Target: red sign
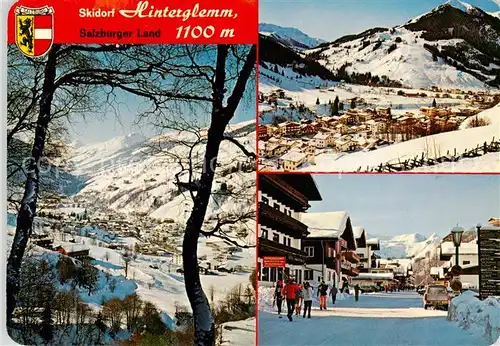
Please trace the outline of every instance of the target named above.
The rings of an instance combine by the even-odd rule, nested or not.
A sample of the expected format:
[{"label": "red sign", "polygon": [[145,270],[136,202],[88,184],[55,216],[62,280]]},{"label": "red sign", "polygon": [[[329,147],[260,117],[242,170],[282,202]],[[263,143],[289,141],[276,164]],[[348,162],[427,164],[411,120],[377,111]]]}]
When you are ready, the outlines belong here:
[{"label": "red sign", "polygon": [[[257,0],[146,0],[142,1],[122,0],[20,0],[11,7],[8,20],[8,42],[20,44],[27,49],[27,54],[36,54],[39,50],[52,43],[103,44],[128,44],[132,43],[143,44],[217,44],[221,43],[234,44],[256,44],[258,39],[258,13]],[[21,36],[19,19],[23,20],[23,32]]]},{"label": "red sign", "polygon": [[282,268],[286,267],[286,257],[265,256],[264,256],[263,259],[263,267],[277,267]]}]

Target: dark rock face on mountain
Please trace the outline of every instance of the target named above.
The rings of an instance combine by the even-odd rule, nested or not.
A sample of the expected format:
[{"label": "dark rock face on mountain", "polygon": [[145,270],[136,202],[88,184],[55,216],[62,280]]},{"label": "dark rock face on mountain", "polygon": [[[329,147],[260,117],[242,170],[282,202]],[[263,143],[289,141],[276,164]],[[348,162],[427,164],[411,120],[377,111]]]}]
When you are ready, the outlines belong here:
[{"label": "dark rock face on mountain", "polygon": [[336,80],[335,74],[314,60],[305,58],[301,56],[292,49],[278,42],[274,39],[263,35],[259,35],[259,63],[265,67],[269,68],[273,65],[279,65],[283,67],[292,67],[294,71],[303,75],[316,76],[326,80]]},{"label": "dark rock face on mountain", "polygon": [[[422,31],[421,37],[428,42],[425,48],[458,69],[473,75],[477,78],[491,85],[499,86],[500,72],[500,20],[475,7],[471,7],[464,12],[448,3],[438,7],[432,11],[415,20],[408,23],[404,27],[412,31]],[[460,39],[464,42],[452,42],[438,45],[436,41],[449,40]]]}]

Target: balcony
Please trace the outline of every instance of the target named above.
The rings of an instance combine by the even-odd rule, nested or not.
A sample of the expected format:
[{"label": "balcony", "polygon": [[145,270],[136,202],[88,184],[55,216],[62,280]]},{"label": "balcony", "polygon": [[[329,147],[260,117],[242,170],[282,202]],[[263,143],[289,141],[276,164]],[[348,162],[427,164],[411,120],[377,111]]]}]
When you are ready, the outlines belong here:
[{"label": "balcony", "polygon": [[341,269],[342,273],[347,275],[350,276],[356,276],[360,273],[360,269],[357,268],[353,266],[348,262],[342,261],[341,264]]},{"label": "balcony", "polygon": [[361,259],[360,256],[353,251],[345,251],[341,253],[343,254],[342,255],[345,259],[351,263],[356,264],[354,263],[359,263]]},{"label": "balcony", "polygon": [[258,243],[259,257],[270,256],[279,256],[286,257],[286,262],[292,264],[304,264],[306,259],[306,253],[299,249],[293,248],[280,243],[275,242],[265,238],[260,237]]},{"label": "balcony", "polygon": [[261,225],[270,227],[295,238],[300,238],[304,237],[308,233],[306,225],[290,216],[287,215],[278,210],[271,207],[263,202],[259,202],[259,224]]},{"label": "balcony", "polygon": [[259,189],[265,193],[270,195],[279,200],[281,200],[287,204],[294,209],[299,210],[305,211],[309,206],[308,199],[302,193],[298,191],[289,184],[284,181],[279,175],[261,175],[259,178]]}]

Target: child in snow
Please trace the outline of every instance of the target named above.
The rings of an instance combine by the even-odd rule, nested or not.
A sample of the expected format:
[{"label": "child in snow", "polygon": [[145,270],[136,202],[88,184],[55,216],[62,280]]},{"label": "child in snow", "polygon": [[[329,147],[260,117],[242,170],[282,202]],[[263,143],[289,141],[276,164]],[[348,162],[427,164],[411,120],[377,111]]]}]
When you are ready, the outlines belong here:
[{"label": "child in snow", "polygon": [[276,303],[278,312],[279,319],[280,317],[281,319],[282,298],[282,295],[283,283],[280,279],[278,282],[274,292],[274,295],[273,299],[274,299],[273,303]]},{"label": "child in snow", "polygon": [[327,303],[328,289],[328,285],[326,285],[324,281],[321,281],[321,283],[318,287],[318,295],[320,298],[320,310],[327,309]]},{"label": "child in snow", "polygon": [[312,288],[307,281],[304,284],[303,294],[304,306],[304,310],[303,317],[304,319],[306,315],[306,311],[308,314],[308,318],[311,318],[311,306],[312,304],[313,290]]},{"label": "child in snow", "polygon": [[302,307],[303,295],[303,286],[301,285],[299,285],[299,287],[296,293],[296,297],[295,308],[296,316],[298,316],[300,312]]}]

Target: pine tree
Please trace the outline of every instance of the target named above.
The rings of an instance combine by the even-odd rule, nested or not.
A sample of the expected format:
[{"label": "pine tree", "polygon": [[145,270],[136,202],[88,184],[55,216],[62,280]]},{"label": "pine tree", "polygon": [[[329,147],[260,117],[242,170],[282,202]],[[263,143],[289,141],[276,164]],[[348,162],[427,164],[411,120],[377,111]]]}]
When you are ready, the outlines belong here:
[{"label": "pine tree", "polygon": [[339,111],[343,111],[344,110],[344,106],[343,102],[339,102],[339,106],[338,107]]},{"label": "pine tree", "polygon": [[435,98],[434,100],[433,98],[432,107],[436,108],[437,106]]},{"label": "pine tree", "polygon": [[333,103],[332,111],[332,115],[338,115],[339,111],[339,99],[337,95]]},{"label": "pine tree", "polygon": [[351,101],[350,108],[352,109],[356,108],[356,106],[355,99],[352,99]]},{"label": "pine tree", "polygon": [[319,96],[316,101],[316,105],[319,105],[320,103]]},{"label": "pine tree", "polygon": [[274,68],[273,72],[279,74],[279,70],[277,65],[275,65]]}]

